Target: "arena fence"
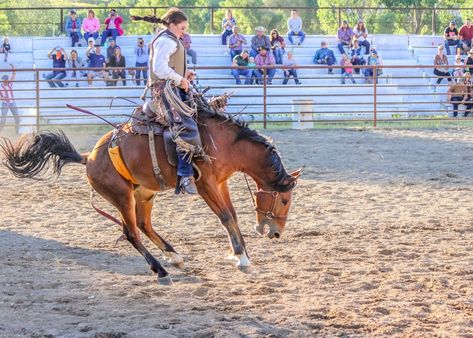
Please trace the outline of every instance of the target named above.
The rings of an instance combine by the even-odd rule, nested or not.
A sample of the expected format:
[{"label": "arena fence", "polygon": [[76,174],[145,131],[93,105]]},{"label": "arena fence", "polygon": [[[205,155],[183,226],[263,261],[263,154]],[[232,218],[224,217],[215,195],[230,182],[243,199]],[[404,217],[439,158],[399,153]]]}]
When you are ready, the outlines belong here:
[{"label": "arena fence", "polygon": [[[232,94],[228,103],[227,112],[244,120],[258,128],[310,128],[330,124],[348,124],[359,123],[375,127],[379,124],[402,123],[409,121],[470,121],[469,117],[453,118],[452,105],[448,102],[446,93],[448,86],[445,78],[440,85],[435,84],[438,78],[433,75],[433,66],[365,66],[360,69],[361,73],[368,69],[374,71],[371,83],[365,83],[363,75],[353,75],[356,83],[352,84],[350,79],[346,79],[346,84],[341,84],[340,66],[333,66],[335,75],[328,75],[328,66],[296,66],[301,84],[297,86],[291,78],[288,85],[283,85],[283,71],[281,66],[265,67],[262,78],[267,80],[269,68],[276,68],[276,74],[271,85],[264,80],[262,84],[236,85],[235,80],[230,74],[231,70],[243,67],[194,67],[195,72],[199,75],[194,85],[203,89],[209,88],[205,95],[210,97],[227,93]],[[143,102],[139,99],[144,90],[143,80],[138,87],[130,74],[140,68],[127,68],[127,86],[122,85],[122,79],[109,81],[109,85],[101,79],[95,80],[92,86],[88,86],[86,77],[81,77],[77,80],[63,79],[69,86],[62,88],[50,88],[43,74],[50,72],[54,69],[17,69],[17,78],[13,86],[16,104],[20,113],[20,121],[22,132],[47,128],[57,125],[97,125],[106,123],[98,118],[69,109],[65,104],[70,104],[93,112],[114,123],[127,122],[134,108]],[[14,126],[14,117],[8,112],[7,125]],[[0,69],[0,73],[7,73],[10,69]],[[88,68],[83,70],[100,70]],[[114,70],[108,67],[107,72]]]}]

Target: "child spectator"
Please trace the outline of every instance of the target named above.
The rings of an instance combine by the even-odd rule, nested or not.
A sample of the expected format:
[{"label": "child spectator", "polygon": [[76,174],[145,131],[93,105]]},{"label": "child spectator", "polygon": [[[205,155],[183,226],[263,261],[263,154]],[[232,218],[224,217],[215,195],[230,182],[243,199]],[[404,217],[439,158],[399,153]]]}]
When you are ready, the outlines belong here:
[{"label": "child spectator", "polygon": [[341,84],[345,84],[345,78],[350,78],[353,84],[357,83],[353,77],[353,64],[352,64],[350,59],[349,58],[346,54],[342,54],[342,59],[340,65],[342,66],[341,71]]},{"label": "child spectator", "polygon": [[145,86],[148,76],[147,70],[149,58],[149,50],[144,41],[142,38],[138,38],[137,45],[135,49],[136,62],[135,65],[137,67],[146,68],[142,70],[137,68],[136,72],[136,77],[135,77],[137,86],[138,85],[139,87],[141,83],[140,79],[141,75],[142,72],[143,76]]},{"label": "child spectator", "polygon": [[123,84],[123,86],[126,86],[126,72],[124,68],[126,68],[126,62],[125,58],[121,53],[121,48],[117,46],[114,50],[114,56],[112,56],[108,62],[107,66],[111,68],[116,68],[112,70],[112,78],[117,81],[112,81],[111,84],[115,86],[117,85],[119,77],[120,79],[121,77]]},{"label": "child spectator", "polygon": [[108,72],[104,69],[106,66],[106,61],[105,57],[101,53],[101,44],[96,44],[93,53],[91,50],[87,56],[89,58],[89,62],[88,67],[91,68],[102,68],[95,70],[88,70],[87,77],[89,86],[93,85],[93,77],[100,77],[107,81],[109,80]]},{"label": "child spectator", "polygon": [[81,29],[81,22],[80,18],[78,18],[75,10],[70,10],[69,15],[69,16],[66,21],[65,25],[65,29],[67,33],[71,38],[72,42],[72,47],[74,47],[77,42],[79,47],[82,45],[78,41],[82,38]]},{"label": "child spectator", "polygon": [[[382,65],[382,61],[378,54],[378,53],[375,47],[371,48],[371,53],[367,60],[367,65],[370,66],[380,66]],[[373,68],[368,68],[364,70],[365,79],[365,83],[372,83],[373,77],[374,77],[374,73]],[[382,74],[382,70],[381,69],[377,69],[377,74],[376,83],[378,83],[378,77]]]},{"label": "child spectator", "polygon": [[455,48],[455,53],[458,54],[460,53],[461,43],[459,39],[459,34],[454,21],[451,21],[448,27],[445,29],[444,34],[444,42],[447,53],[447,56],[451,54],[450,50],[450,46],[454,46]]},{"label": "child spectator", "polygon": [[95,41],[99,36],[100,24],[100,22],[95,16],[95,14],[93,10],[89,10],[87,18],[83,20],[82,27],[82,28],[84,32],[84,37],[87,42],[91,36]]},{"label": "child spectator", "polygon": [[[269,66],[275,65],[275,60],[271,53],[269,53],[265,47],[261,47],[259,54],[255,58],[256,67]],[[270,85],[272,84],[272,80],[276,72],[276,68],[266,68],[267,80],[267,84]],[[262,80],[264,72],[264,68],[257,68],[254,73],[257,79],[257,84],[262,84]]]},{"label": "child spectator", "polygon": [[284,62],[284,70],[283,68],[284,76],[283,85],[287,84],[291,76],[293,76],[294,80],[297,85],[301,84],[301,83],[298,78],[297,71],[294,67],[297,66],[296,60],[293,57],[293,53],[294,52],[290,51],[287,54],[287,58]]},{"label": "child spectator", "polygon": [[239,27],[234,25],[233,29],[233,33],[228,39],[228,47],[230,51],[230,55],[232,60],[234,59],[236,55],[240,55],[242,53],[243,49],[243,44],[247,45],[247,42],[245,38],[242,34],[239,34]]},{"label": "child spectator", "polygon": [[[467,66],[473,65],[473,50],[472,48],[469,52],[467,57],[465,58],[464,63]],[[469,72],[471,75],[471,73],[473,70],[473,69],[470,69],[470,67],[466,67],[465,70],[465,72]]]},{"label": "child spectator", "polygon": [[456,55],[454,65],[455,67],[453,75],[456,83],[457,82],[458,83],[462,78],[464,73],[464,69],[463,67],[464,63],[462,62],[461,57],[460,55]]},{"label": "child spectator", "polygon": [[7,62],[8,60],[8,54],[9,54],[11,50],[11,46],[9,42],[9,38],[4,36],[2,45],[0,47],[0,53],[5,53],[4,62]]},{"label": "child spectator", "polygon": [[[350,52],[351,62],[354,66],[359,66],[364,65],[366,61],[365,60],[362,51],[362,47],[358,45],[358,40],[354,39],[353,44],[353,46]],[[355,68],[354,70],[356,74],[360,74],[360,68]]]},{"label": "child spectator", "polygon": [[186,50],[186,54],[191,57],[192,64],[196,65],[197,63],[197,55],[195,50],[191,49],[191,45],[192,41],[190,35],[186,33],[181,37],[181,38],[183,45]]},{"label": "child spectator", "polygon": [[[332,50],[327,47],[327,45],[326,41],[322,41],[321,44],[321,49],[317,50],[315,55],[313,59],[313,63],[316,64],[325,64],[329,66],[333,65],[336,61],[335,55],[334,54]],[[328,74],[333,74],[333,70],[334,69],[330,68],[328,70]]]},{"label": "child spectator", "polygon": [[236,21],[232,14],[232,10],[227,10],[225,18],[223,18],[222,23],[223,32],[221,37],[222,45],[227,45],[227,37],[231,35],[233,31],[233,27],[236,26]]},{"label": "child spectator", "polygon": [[439,44],[438,48],[438,52],[436,56],[434,58],[434,65],[436,66],[434,70],[434,74],[438,76],[437,81],[436,80],[437,85],[440,84],[443,79],[446,78],[448,82],[451,82],[451,74],[449,73],[448,60],[447,56],[444,53],[444,46]]},{"label": "child spectator", "polygon": [[253,79],[256,83],[256,74],[255,76],[256,65],[255,58],[253,57],[249,57],[248,68],[250,69],[251,77],[251,84],[253,83]]},{"label": "child spectator", "polygon": [[[247,68],[245,69],[232,69],[231,72],[236,81],[237,85],[241,84],[240,75],[245,76],[245,84],[247,85],[251,84],[251,82],[252,74],[253,70]],[[249,55],[248,51],[244,50],[240,55],[236,55],[234,59],[233,60],[232,66],[247,67],[249,62]]]},{"label": "child spectator", "polygon": [[72,79],[75,79],[75,87],[79,87],[80,86],[79,81],[81,76],[82,60],[78,55],[77,51],[76,50],[72,50],[70,54],[70,56],[67,60],[67,77],[72,83]]},{"label": "child spectator", "polygon": [[117,41],[116,40],[117,37],[123,35],[123,31],[121,27],[122,22],[123,24],[123,19],[118,15],[115,9],[111,9],[109,13],[109,17],[104,21],[105,25],[105,29],[102,34],[101,44],[102,46],[104,45],[107,38],[107,37],[111,36],[113,40]]},{"label": "child spectator", "polygon": [[338,39],[339,43],[338,44],[338,48],[341,54],[345,54],[344,46],[349,46],[347,47],[351,48],[352,39],[354,35],[354,34],[353,30],[349,27],[348,22],[347,20],[343,20],[342,26],[339,28],[338,33]]},{"label": "child spectator", "polygon": [[368,40],[367,41],[368,35],[368,31],[362,19],[359,19],[356,26],[353,31],[354,33],[354,37],[358,42],[360,46],[364,46],[365,48],[365,54],[368,55],[370,50],[370,44]]},{"label": "child spectator", "polygon": [[14,118],[15,122],[15,130],[16,134],[19,134],[19,128],[20,122],[19,113],[15,101],[13,94],[13,84],[16,78],[16,72],[14,67],[11,63],[10,66],[12,69],[12,74],[10,78],[7,74],[1,77],[2,83],[0,87],[0,99],[2,102],[0,124],[0,132],[5,127],[6,119],[9,109],[12,114]]},{"label": "child spectator", "polygon": [[260,48],[263,47],[268,51],[271,47],[271,44],[269,39],[265,34],[264,36],[265,28],[263,27],[259,26],[255,28],[256,34],[251,40],[251,47],[250,56],[255,57],[259,54]]},{"label": "child spectator", "polygon": [[116,48],[120,48],[117,44],[116,46],[116,42],[113,38],[109,38],[108,42],[109,44],[109,46],[107,47],[106,60],[107,64],[111,58],[115,55],[115,50]]},{"label": "child spectator", "polygon": [[270,34],[270,39],[271,49],[275,58],[276,64],[282,64],[283,62],[283,56],[285,52],[285,49],[286,45],[283,37],[281,37],[276,29],[273,29]]},{"label": "child spectator", "polygon": [[87,41],[87,46],[85,54],[85,57],[88,58],[87,56],[90,52],[94,53],[93,52],[95,48],[95,41],[93,37],[89,37]]},{"label": "child spectator", "polygon": [[55,89],[56,85],[60,87],[65,87],[61,80],[66,76],[65,67],[66,65],[67,55],[65,51],[62,47],[58,46],[48,52],[48,58],[53,59],[53,69],[57,69],[47,75],[43,74],[43,77],[47,80],[50,87]]},{"label": "child spectator", "polygon": [[302,44],[305,38],[305,34],[302,30],[302,20],[299,16],[298,11],[294,8],[291,12],[291,16],[287,21],[288,34],[287,32],[289,42],[293,45],[294,45],[293,36],[299,36],[300,38],[298,45]]}]

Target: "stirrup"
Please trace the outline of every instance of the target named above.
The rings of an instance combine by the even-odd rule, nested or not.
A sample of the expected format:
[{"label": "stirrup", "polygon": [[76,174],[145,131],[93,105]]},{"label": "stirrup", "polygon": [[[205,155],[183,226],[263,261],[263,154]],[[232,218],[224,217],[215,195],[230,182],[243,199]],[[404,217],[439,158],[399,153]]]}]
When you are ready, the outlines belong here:
[{"label": "stirrup", "polygon": [[198,192],[195,184],[195,180],[193,176],[189,176],[191,177],[182,177],[180,183],[180,187],[181,193],[186,194],[198,194]]}]

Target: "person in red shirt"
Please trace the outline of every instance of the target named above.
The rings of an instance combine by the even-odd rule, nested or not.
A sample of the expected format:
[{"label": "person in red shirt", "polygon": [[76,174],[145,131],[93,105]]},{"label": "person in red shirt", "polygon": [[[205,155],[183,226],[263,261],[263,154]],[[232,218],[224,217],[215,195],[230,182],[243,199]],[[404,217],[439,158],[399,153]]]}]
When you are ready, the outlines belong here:
[{"label": "person in red shirt", "polygon": [[473,36],[473,24],[472,26],[471,21],[468,17],[465,24],[460,28],[459,32],[459,36],[461,41],[462,47],[465,53],[468,53],[472,46]]},{"label": "person in red shirt", "polygon": [[2,82],[0,86],[0,99],[2,103],[1,106],[0,131],[2,130],[5,125],[6,121],[6,117],[8,113],[8,110],[10,110],[15,120],[15,130],[18,135],[19,131],[19,126],[20,122],[19,113],[14,99],[13,92],[13,83],[16,77],[16,72],[14,66],[10,64],[10,66],[12,69],[12,73],[11,77],[5,75],[1,77]]}]

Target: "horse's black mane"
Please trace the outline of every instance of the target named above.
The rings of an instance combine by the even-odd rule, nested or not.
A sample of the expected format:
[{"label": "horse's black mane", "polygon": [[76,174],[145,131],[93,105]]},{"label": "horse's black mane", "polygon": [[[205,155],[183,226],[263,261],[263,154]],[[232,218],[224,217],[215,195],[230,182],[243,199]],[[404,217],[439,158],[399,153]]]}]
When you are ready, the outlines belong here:
[{"label": "horse's black mane", "polygon": [[268,167],[272,169],[275,173],[275,177],[271,183],[271,185],[276,191],[283,192],[289,191],[295,186],[291,176],[287,173],[280,157],[274,145],[271,141],[254,130],[249,128],[247,123],[244,121],[226,113],[214,111],[206,102],[202,100],[198,105],[198,120],[204,120],[210,118],[215,119],[224,123],[229,123],[240,128],[240,130],[235,139],[234,143],[245,140],[264,145],[268,154],[269,152],[268,161]]}]

